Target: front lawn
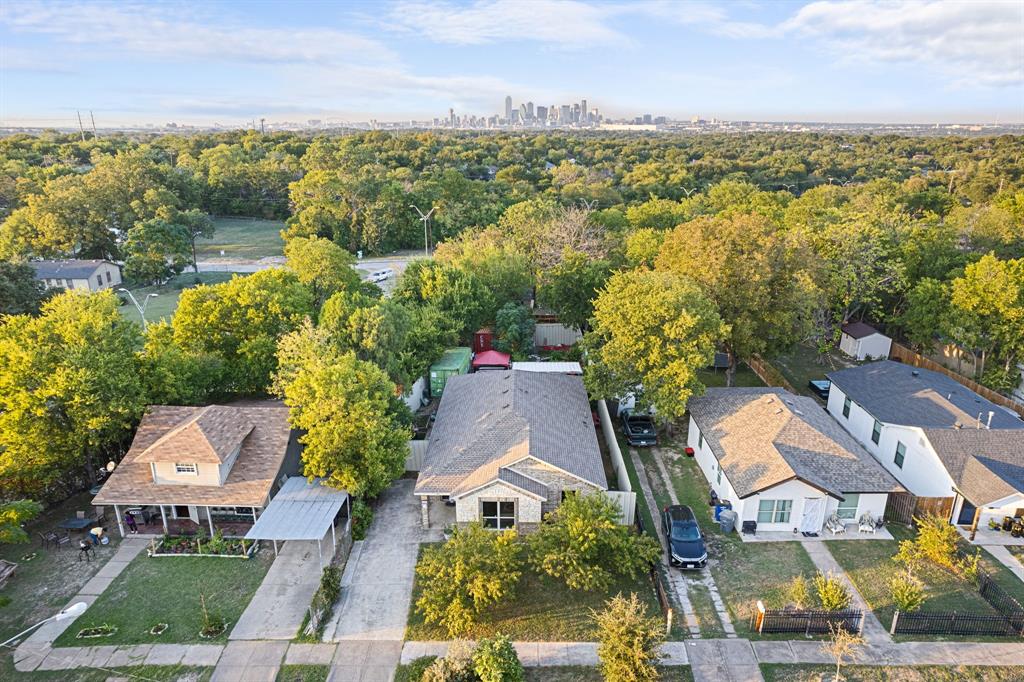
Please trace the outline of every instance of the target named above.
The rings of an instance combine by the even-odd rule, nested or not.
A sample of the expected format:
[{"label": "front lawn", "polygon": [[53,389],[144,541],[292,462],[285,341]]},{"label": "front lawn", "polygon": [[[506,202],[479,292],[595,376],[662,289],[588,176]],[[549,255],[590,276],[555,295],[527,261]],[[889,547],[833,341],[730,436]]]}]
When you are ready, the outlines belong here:
[{"label": "front lawn", "polygon": [[[261,583],[273,559],[273,552],[264,546],[250,559],[203,557],[172,557],[150,558],[144,553],[132,561],[124,571],[82,616],[72,623],[55,642],[55,646],[82,646],[149,643],[198,643],[223,642]],[[200,638],[203,619],[199,595],[205,596],[208,611],[223,618],[229,624],[224,633],[213,639]],[[113,636],[91,639],[75,639],[81,629],[110,624],[118,629]],[[169,626],[161,635],[151,635],[148,631],[161,622]]]},{"label": "front lawn", "polygon": [[[647,605],[649,616],[661,618],[661,613],[653,585],[646,574],[637,577],[620,579],[607,592],[571,590],[562,583],[546,575],[539,575],[525,565],[515,593],[502,603],[488,608],[477,623],[463,638],[473,640],[503,634],[514,640],[527,641],[593,641],[595,637],[591,610],[602,610],[606,601],[620,592],[627,595],[635,591]],[[414,584],[405,639],[415,641],[450,640],[446,628],[424,622],[422,614],[417,612],[415,604],[420,594],[418,579]]]},{"label": "front lawn", "polygon": [[[745,543],[737,532],[723,534],[713,517],[713,508],[708,503],[709,486],[694,459],[676,456],[680,448],[673,447],[671,452],[665,453],[666,464],[679,502],[692,507],[705,534],[708,548],[710,570],[738,634],[745,637],[760,637],[750,630],[750,621],[758,600],[762,600],[767,608],[780,608],[786,605],[788,587],[795,576],[801,574],[810,579],[817,572],[814,564],[799,542]],[[685,433],[678,438],[685,443]],[[652,461],[649,467],[657,466]]]},{"label": "front lawn", "polygon": [[1007,549],[1020,561],[1024,564],[1024,546],[1007,546]]},{"label": "front lawn", "polygon": [[[89,563],[78,561],[78,542],[84,535],[76,530],[71,533],[72,541],[58,550],[51,544],[47,549],[42,549],[37,533],[54,530],[65,533],[56,526],[66,518],[73,517],[78,510],[93,514],[92,495],[83,492],[54,507],[48,509],[26,527],[32,541],[26,544],[0,544],[0,558],[16,563],[17,568],[0,593],[0,642],[5,640],[33,624],[50,617],[64,607],[116,552],[120,539],[116,532],[110,534],[110,544],[95,547],[93,560]],[[110,519],[108,526],[117,523]]]},{"label": "front lawn", "polygon": [[326,682],[330,671],[330,667],[326,665],[304,664],[299,665],[284,665],[279,669],[276,682]]},{"label": "front lawn", "polygon": [[[869,541],[827,541],[828,549],[849,576],[884,627],[888,628],[891,624],[895,608],[890,591],[890,581],[904,568],[891,559],[898,549],[898,540],[873,540]],[[925,602],[921,607],[921,611],[970,611],[988,614],[996,613],[979,593],[973,584],[963,580],[940,568],[926,564],[914,573],[925,585]]]},{"label": "front lawn", "polygon": [[[877,666],[855,665],[842,667],[843,679],[849,682],[1001,682],[1024,679],[1024,666]],[[759,667],[766,682],[833,682],[836,667],[827,665],[807,665],[763,664]]]},{"label": "front lawn", "polygon": [[154,682],[207,682],[211,678],[214,668],[178,665],[161,666],[157,665],[134,666],[97,669],[80,668],[72,670],[17,672],[14,667],[12,656],[0,656],[0,680],[17,680],[21,682],[106,682],[113,679],[144,680]]},{"label": "front lawn", "polygon": [[1020,603],[1024,605],[1024,582],[1019,578],[1008,568],[991,555],[987,550],[983,549],[981,553],[980,566],[995,582]]},{"label": "front lawn", "polygon": [[[599,668],[586,666],[549,666],[547,667],[525,667],[525,682],[604,682]],[[692,682],[693,677],[689,666],[672,666],[670,667],[659,667],[659,679],[664,682]],[[421,682],[414,677],[415,664],[405,665],[400,664],[396,670],[394,682]]]}]

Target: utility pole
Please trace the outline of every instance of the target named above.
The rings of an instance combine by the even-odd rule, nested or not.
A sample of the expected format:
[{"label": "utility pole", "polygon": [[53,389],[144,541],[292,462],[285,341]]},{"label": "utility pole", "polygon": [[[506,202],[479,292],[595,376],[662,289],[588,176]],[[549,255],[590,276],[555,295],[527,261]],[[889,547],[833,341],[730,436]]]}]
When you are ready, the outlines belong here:
[{"label": "utility pole", "polygon": [[432,207],[425,215],[416,205],[410,205],[418,214],[424,225],[425,256],[429,258],[430,257],[428,228],[429,220],[431,216],[437,207]]},{"label": "utility pole", "polygon": [[95,121],[92,110],[90,110],[90,117],[94,134],[94,139],[98,139],[98,133],[96,127]]},{"label": "utility pole", "polygon": [[260,125],[261,135],[265,135],[265,128],[264,126],[265,118],[261,118],[260,121]]},{"label": "utility pole", "polygon": [[80,126],[81,138],[82,142],[85,142],[86,140],[82,119],[79,111],[76,110],[78,121]]}]

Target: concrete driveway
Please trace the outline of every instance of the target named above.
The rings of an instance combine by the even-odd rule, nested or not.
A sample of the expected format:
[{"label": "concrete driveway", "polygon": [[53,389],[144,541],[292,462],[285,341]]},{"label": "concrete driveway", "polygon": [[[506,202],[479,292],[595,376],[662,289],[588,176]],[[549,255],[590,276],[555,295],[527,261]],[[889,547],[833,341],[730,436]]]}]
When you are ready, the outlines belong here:
[{"label": "concrete driveway", "polygon": [[331,623],[325,628],[325,641],[357,640],[403,641],[413,582],[420,543],[441,540],[441,529],[425,531],[421,528],[419,500],[413,496],[414,480],[403,479],[396,482],[382,494],[366,539],[355,543],[342,579],[342,596]]}]

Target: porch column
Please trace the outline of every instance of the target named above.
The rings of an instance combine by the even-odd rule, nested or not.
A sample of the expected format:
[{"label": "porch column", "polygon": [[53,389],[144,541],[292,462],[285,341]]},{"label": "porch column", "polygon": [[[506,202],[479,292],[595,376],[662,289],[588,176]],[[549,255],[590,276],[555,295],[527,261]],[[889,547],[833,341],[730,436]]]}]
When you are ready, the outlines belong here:
[{"label": "porch column", "polygon": [[257,521],[257,518],[256,507],[252,507],[252,514],[254,525]]},{"label": "porch column", "polygon": [[332,558],[336,553],[336,534],[334,524],[332,520],[331,526],[332,548]]},{"label": "porch column", "polygon": [[321,544],[321,540],[317,539],[318,555],[318,565],[321,569],[323,568],[322,557]]},{"label": "porch column", "polygon": [[120,512],[119,507],[116,503],[114,506],[113,504],[114,513],[117,519],[118,528],[120,533],[121,538],[125,538],[125,533],[122,518]]},{"label": "porch column", "polygon": [[421,523],[423,529],[429,529],[429,496],[421,496]]},{"label": "porch column", "polygon": [[979,522],[982,507],[978,506],[980,507],[976,507],[972,523],[969,539],[972,543],[975,539],[977,529]]},{"label": "porch column", "polygon": [[277,543],[276,539],[273,539],[272,541],[274,552],[276,558],[278,555],[278,550]]},{"label": "porch column", "polygon": [[214,532],[214,527],[212,521],[212,516],[210,512],[210,506],[205,507],[207,513],[208,521],[210,532],[210,536],[212,539]]},{"label": "porch column", "polygon": [[170,534],[169,533],[168,525],[165,510],[164,505],[160,504],[159,507],[161,515],[164,533],[166,535]]}]

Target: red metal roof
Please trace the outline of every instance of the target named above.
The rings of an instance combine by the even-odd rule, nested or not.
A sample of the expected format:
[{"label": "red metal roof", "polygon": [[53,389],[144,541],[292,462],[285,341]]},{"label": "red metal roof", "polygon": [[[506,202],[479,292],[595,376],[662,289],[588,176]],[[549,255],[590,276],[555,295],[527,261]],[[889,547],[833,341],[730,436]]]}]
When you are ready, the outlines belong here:
[{"label": "red metal roof", "polygon": [[511,355],[493,350],[487,350],[476,355],[472,362],[474,368],[485,366],[498,366],[507,368],[511,368]]}]

